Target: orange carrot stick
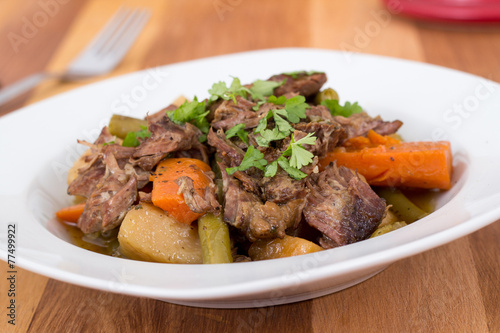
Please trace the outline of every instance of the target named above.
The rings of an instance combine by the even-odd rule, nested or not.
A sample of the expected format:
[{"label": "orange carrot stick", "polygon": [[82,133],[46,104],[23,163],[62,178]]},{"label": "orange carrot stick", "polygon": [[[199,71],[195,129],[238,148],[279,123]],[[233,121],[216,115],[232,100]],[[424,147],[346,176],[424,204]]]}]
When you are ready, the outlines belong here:
[{"label": "orange carrot stick", "polygon": [[76,223],[83,212],[83,211],[85,207],[85,203],[80,203],[82,204],[78,204],[62,208],[62,209],[56,212],[56,216],[60,219],[64,221]]},{"label": "orange carrot stick", "polygon": [[380,136],[374,132],[370,133],[367,137],[350,139],[346,142],[344,147],[337,147],[319,162],[320,168],[324,168],[331,162],[336,161],[338,166],[345,166],[358,172],[365,177],[369,185],[382,186],[405,186],[409,187],[447,189],[451,188],[452,158],[450,143],[445,141],[433,142],[400,142],[394,138]]},{"label": "orange carrot stick", "polygon": [[174,181],[182,176],[186,176],[192,179],[196,191],[202,196],[205,188],[210,185],[211,179],[203,173],[211,170],[210,166],[200,160],[188,158],[170,158],[164,160],[159,163],[154,173],[149,179],[153,181],[152,200],[153,204],[167,212],[178,221],[184,223],[189,224],[199,218],[202,214],[192,212],[184,201],[183,193],[179,193],[179,187]]}]

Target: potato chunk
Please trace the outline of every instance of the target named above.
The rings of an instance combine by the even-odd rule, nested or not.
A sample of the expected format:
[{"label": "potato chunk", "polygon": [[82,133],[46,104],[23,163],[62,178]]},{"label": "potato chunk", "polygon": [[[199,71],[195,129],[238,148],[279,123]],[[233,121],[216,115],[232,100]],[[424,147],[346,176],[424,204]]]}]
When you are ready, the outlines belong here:
[{"label": "potato chunk", "polygon": [[280,258],[294,256],[316,252],[323,250],[323,248],[316,244],[305,239],[286,235],[284,238],[266,239],[259,239],[250,246],[248,253],[252,260],[263,260]]},{"label": "potato chunk", "polygon": [[118,239],[122,253],[126,256],[132,259],[157,262],[191,264],[202,264],[202,254],[199,236],[196,226],[192,226],[178,222],[174,219],[170,217],[161,209],[147,203],[142,204],[130,210],[125,217],[119,230]]}]

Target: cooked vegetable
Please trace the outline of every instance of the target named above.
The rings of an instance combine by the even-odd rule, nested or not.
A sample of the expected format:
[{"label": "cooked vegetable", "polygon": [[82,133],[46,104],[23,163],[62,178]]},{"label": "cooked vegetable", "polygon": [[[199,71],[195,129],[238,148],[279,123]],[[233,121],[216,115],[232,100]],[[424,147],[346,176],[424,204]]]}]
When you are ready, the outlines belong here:
[{"label": "cooked vegetable", "polygon": [[395,223],[388,224],[382,227],[380,227],[369,237],[372,238],[373,238],[384,234],[392,231],[398,229],[407,225],[405,222],[393,222]]},{"label": "cooked vegetable", "polygon": [[120,115],[114,114],[111,118],[108,127],[111,134],[120,138],[123,139],[127,136],[128,133],[133,132],[140,131],[143,127],[147,128],[148,124],[147,120]]},{"label": "cooked vegetable", "polygon": [[234,261],[232,257],[229,230],[227,224],[222,219],[222,215],[216,216],[210,213],[199,218],[198,223],[198,231],[201,242],[203,261],[204,264],[230,263]]},{"label": "cooked vegetable", "polygon": [[155,172],[149,179],[153,181],[152,200],[153,204],[167,212],[178,221],[184,223],[189,224],[199,218],[202,214],[192,212],[185,202],[183,194],[179,192],[179,187],[174,181],[180,177],[186,176],[192,179],[194,184],[195,189],[198,194],[203,195],[205,188],[210,185],[211,180],[204,172],[212,171],[210,166],[200,160],[189,158],[169,158],[162,161],[158,164]]},{"label": "cooked vegetable", "polygon": [[150,204],[142,203],[129,211],[125,217],[121,225],[118,236],[121,252],[126,256],[132,259],[157,262],[187,264],[202,264],[202,253],[200,241],[196,227],[180,223],[166,214],[164,211]]},{"label": "cooked vegetable", "polygon": [[380,197],[384,198],[389,205],[392,205],[391,210],[401,219],[399,220],[404,221],[409,224],[428,215],[428,213],[424,211],[417,206],[404,195],[400,190],[393,188],[381,188],[376,192]]},{"label": "cooked vegetable", "polygon": [[281,258],[317,252],[323,250],[323,248],[313,242],[300,238],[286,235],[284,238],[264,239],[259,239],[250,246],[248,253],[252,260],[263,260]]},{"label": "cooked vegetable", "polygon": [[[331,162],[336,161],[338,166],[345,166],[355,170],[365,177],[370,185],[381,186],[403,186],[432,189],[447,189],[451,188],[452,156],[450,143],[445,141],[433,142],[396,142],[391,138],[379,138],[377,134],[372,131],[371,136],[388,143],[380,144],[369,138],[368,145],[363,147],[354,145],[350,146],[337,147],[320,160],[320,167],[324,168]],[[358,143],[366,139],[361,138],[354,142]]]},{"label": "cooked vegetable", "polygon": [[318,105],[322,104],[323,101],[328,100],[339,100],[339,96],[337,92],[333,89],[332,88],[328,88],[318,93],[315,98],[314,101],[315,104]]},{"label": "cooked vegetable", "polygon": [[66,207],[56,212],[56,216],[60,219],[64,221],[76,223],[83,212],[83,211],[85,207],[85,203],[80,203],[82,204],[78,204]]}]

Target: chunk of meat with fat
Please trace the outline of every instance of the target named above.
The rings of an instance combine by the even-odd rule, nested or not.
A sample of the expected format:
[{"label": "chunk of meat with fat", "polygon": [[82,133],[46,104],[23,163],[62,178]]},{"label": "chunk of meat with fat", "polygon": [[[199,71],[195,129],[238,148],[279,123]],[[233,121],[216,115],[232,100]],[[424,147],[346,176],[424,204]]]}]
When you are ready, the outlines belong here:
[{"label": "chunk of meat with fat", "polygon": [[280,205],[271,201],[264,202],[254,193],[246,191],[241,187],[239,181],[225,172],[225,166],[221,162],[220,166],[222,174],[225,200],[224,208],[224,221],[236,228],[241,230],[248,240],[253,241],[257,239],[264,238],[284,237],[286,229],[297,226],[301,219],[302,215],[302,210],[305,204],[305,198],[297,198]]},{"label": "chunk of meat with fat", "polygon": [[307,223],[320,231],[338,246],[349,244],[368,238],[376,229],[385,215],[386,209],[385,201],[378,196],[354,171],[344,167],[337,168],[335,164],[331,164],[321,173],[311,175],[307,182],[307,186],[310,191],[303,213]]},{"label": "chunk of meat with fat", "polygon": [[137,196],[137,181],[135,176],[127,174],[119,167],[112,152],[104,152],[104,161],[106,165],[106,173],[88,199],[83,212],[78,221],[77,225],[84,233],[103,232],[113,229],[119,225],[132,205],[135,201]]},{"label": "chunk of meat with fat", "polygon": [[198,138],[202,135],[201,131],[196,127],[188,122],[183,125],[178,125],[174,123],[165,115],[162,119],[154,123],[150,123],[149,128],[151,136],[140,143],[133,155],[133,164],[139,166],[143,169],[148,171],[153,169],[156,164],[170,153],[176,151],[195,149],[199,150],[205,161],[208,162],[208,157],[205,146],[199,142]]},{"label": "chunk of meat with fat", "polygon": [[283,74],[275,75],[268,79],[268,81],[280,82],[286,80],[284,84],[274,89],[274,95],[279,96],[284,95],[290,93],[297,93],[306,97],[312,96],[318,93],[323,85],[327,80],[326,73],[316,73],[308,74],[304,72],[293,74]]}]

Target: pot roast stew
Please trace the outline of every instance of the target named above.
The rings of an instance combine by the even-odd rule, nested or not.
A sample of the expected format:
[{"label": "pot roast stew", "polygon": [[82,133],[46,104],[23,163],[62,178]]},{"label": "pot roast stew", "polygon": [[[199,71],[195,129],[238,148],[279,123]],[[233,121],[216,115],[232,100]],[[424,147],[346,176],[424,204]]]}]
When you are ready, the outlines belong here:
[{"label": "pot roast stew", "polygon": [[94,142],[78,141],[89,147],[68,172],[68,194],[75,197],[74,205],[60,209],[56,214],[78,246],[101,253],[138,260],[167,263],[204,264],[262,260],[294,256],[346,245],[384,234],[410,224],[432,212],[434,195],[451,187],[452,155],[449,142],[406,142],[397,133],[403,122],[370,115],[356,102],[342,102],[335,90],[323,87],[327,80],[325,73],[300,71],[276,75],[244,85],[235,77],[229,86],[224,82],[216,82],[208,91],[209,97],[201,101],[180,99],[158,112],[139,119],[115,114]]}]

